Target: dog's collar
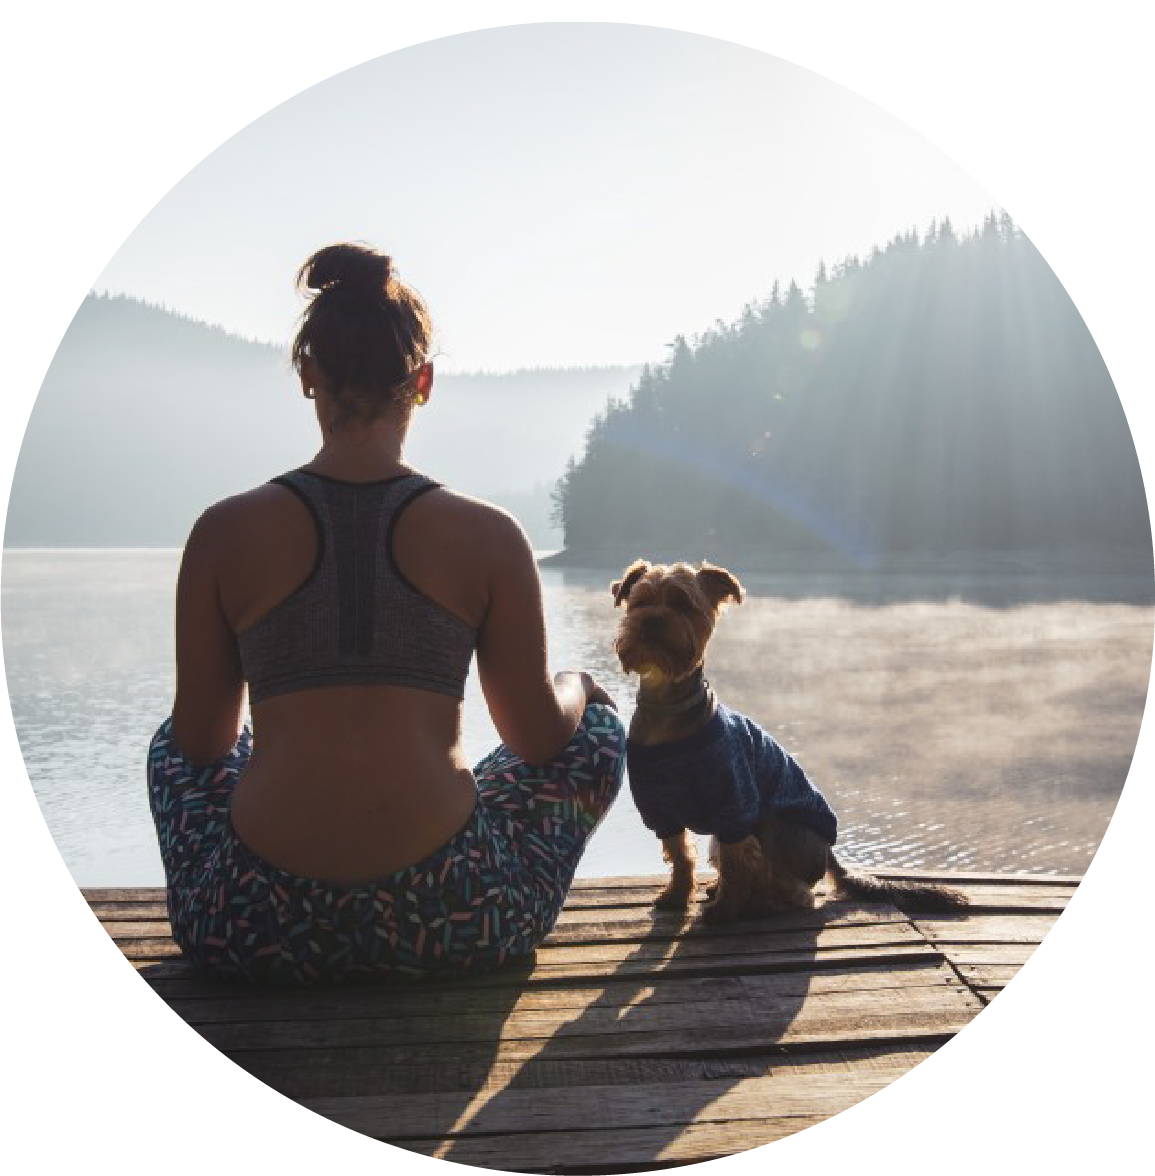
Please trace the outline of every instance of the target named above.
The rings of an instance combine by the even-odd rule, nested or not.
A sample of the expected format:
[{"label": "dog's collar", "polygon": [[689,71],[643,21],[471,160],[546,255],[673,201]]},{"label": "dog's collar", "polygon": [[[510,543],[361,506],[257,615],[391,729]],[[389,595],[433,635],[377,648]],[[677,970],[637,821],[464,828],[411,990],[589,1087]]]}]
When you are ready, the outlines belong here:
[{"label": "dog's collar", "polygon": [[710,687],[702,669],[700,667],[687,681],[692,684],[688,694],[671,702],[661,702],[645,695],[644,688],[640,685],[635,698],[636,709],[644,709],[657,715],[678,715],[699,706],[709,695]]}]

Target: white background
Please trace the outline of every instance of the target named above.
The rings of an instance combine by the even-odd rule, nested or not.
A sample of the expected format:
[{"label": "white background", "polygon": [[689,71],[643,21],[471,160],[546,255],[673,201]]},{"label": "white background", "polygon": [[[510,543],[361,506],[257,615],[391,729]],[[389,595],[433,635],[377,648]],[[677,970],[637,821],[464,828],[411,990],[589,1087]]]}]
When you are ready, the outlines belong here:
[{"label": "white background", "polygon": [[[339,70],[404,45],[470,29],[549,18],[658,24],[736,40],[815,70],[871,99],[925,134],[983,184],[1033,239],[1071,293],[1105,356],[1131,423],[1148,486],[1155,476],[1150,393],[1152,372],[1150,114],[1155,98],[1143,5],[1132,3],[799,3],[497,2],[406,4],[202,2],[198,4],[25,5],[5,19],[2,300],[4,394],[0,479],[4,504],[25,421],[49,361],[79,302],[114,250],[169,187],[224,139],[281,100]],[[432,1162],[391,1150],[311,1116],[234,1068],[150,995],[88,913],[47,835],[22,766],[7,706],[2,706],[0,736],[5,781],[0,874],[6,919],[0,938],[4,1038],[2,1147],[11,1171],[177,1173],[326,1170],[335,1163],[433,1171]],[[1147,722],[1115,818],[1069,910],[1007,991],[964,1033],[911,1074],[849,1112],[777,1145],[719,1163],[753,1172],[769,1162],[892,1174],[938,1167],[1000,1173],[1029,1167],[1063,1174],[1142,1164],[1150,1109],[1149,896],[1143,850],[1151,841],[1151,721]]]}]

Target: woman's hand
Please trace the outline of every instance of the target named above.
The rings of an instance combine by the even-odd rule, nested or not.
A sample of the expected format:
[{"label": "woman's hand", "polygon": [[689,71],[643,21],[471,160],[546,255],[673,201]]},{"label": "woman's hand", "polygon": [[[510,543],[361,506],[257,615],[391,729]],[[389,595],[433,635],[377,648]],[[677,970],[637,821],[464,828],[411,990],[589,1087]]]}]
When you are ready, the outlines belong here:
[{"label": "woman's hand", "polygon": [[569,670],[565,670],[557,673],[554,678],[554,685],[560,689],[566,688],[571,682],[575,682],[580,688],[584,697],[584,705],[597,704],[607,705],[612,709],[617,710],[616,704],[610,695],[588,673]]}]

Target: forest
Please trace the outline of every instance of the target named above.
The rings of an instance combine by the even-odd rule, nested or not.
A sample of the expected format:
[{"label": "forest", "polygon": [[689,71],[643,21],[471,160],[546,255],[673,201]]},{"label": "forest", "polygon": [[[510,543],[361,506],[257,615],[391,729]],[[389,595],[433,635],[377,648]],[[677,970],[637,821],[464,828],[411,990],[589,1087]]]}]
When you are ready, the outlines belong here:
[{"label": "forest", "polygon": [[731,552],[834,555],[859,566],[881,566],[893,555],[1039,551],[1060,548],[1110,547],[1150,551],[1151,533],[1140,468],[1126,419],[1106,366],[1081,316],[1039,251],[1005,213],[992,212],[973,233],[957,234],[948,220],[898,235],[866,256],[820,266],[810,289],[777,284],[731,323],[719,322],[698,336],[675,338],[663,362],[644,367],[624,398],[612,400],[588,428],[581,458],[571,458],[554,491],[555,522],[563,528],[567,553],[688,551],[715,558]]}]

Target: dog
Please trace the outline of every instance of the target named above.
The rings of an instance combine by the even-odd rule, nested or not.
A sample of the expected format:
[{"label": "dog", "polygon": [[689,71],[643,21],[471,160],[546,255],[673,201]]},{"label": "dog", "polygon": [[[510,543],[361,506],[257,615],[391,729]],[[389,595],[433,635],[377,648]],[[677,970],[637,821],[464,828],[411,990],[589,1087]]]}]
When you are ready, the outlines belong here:
[{"label": "dog", "polygon": [[654,904],[659,909],[686,910],[695,886],[695,853],[688,831],[712,835],[711,858],[718,875],[701,913],[709,922],[729,922],[741,917],[814,906],[814,887],[826,878],[830,897],[893,903],[902,909],[935,912],[957,910],[968,905],[965,894],[934,884],[886,881],[840,862],[832,850],[837,834],[837,816],[797,762],[756,722],[720,703],[703,674],[706,649],[723,607],[744,600],[743,586],[729,570],[704,562],[696,569],[687,563],[653,564],[639,558],[610,587],[616,607],[626,606],[613,642],[624,672],[639,674],[640,683],[627,740],[627,769],[635,804],[645,824],[659,836],[672,876]]}]

